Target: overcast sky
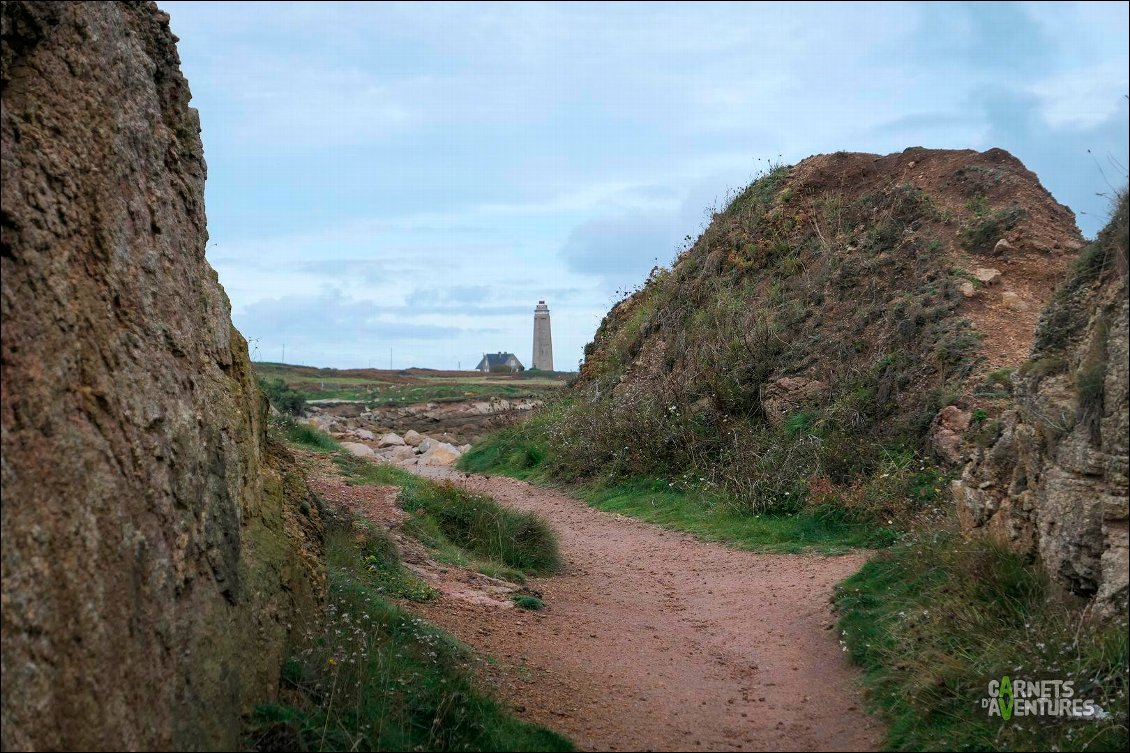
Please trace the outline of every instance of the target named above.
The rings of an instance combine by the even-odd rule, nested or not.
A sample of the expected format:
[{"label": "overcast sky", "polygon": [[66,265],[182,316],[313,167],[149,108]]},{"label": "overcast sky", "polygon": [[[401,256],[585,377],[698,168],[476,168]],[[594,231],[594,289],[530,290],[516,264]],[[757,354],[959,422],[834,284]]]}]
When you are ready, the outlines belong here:
[{"label": "overcast sky", "polygon": [[712,5],[706,3],[614,5],[268,4],[159,2],[169,12],[202,126],[208,173],[209,258],[231,298],[234,322],[251,342],[254,358],[303,364],[348,367],[403,367],[472,368],[485,351],[512,351],[529,366],[534,305],[542,298],[551,306],[556,368],[572,369],[618,291],[637,286],[656,262],[669,263],[686,235],[697,236],[709,209],[772,163],[793,163],[812,154],[844,150],[886,153],[914,146],[1010,150],[1036,172],[1058,200],[1075,209],[1085,235],[1092,236],[1105,219],[1111,186],[1125,183],[1128,160],[1128,4]]}]

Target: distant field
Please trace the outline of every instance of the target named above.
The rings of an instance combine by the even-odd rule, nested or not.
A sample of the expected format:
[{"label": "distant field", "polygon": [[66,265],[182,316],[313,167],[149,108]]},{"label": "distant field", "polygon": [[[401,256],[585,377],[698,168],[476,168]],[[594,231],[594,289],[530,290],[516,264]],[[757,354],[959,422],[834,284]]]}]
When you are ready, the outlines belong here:
[{"label": "distant field", "polygon": [[282,379],[287,385],[301,393],[306,400],[358,400],[374,406],[481,399],[541,397],[563,386],[571,374],[564,372],[524,372],[516,374],[485,374],[474,371],[444,371],[421,369],[394,370],[364,369],[345,370],[289,365],[270,362],[256,362],[254,366],[257,374],[264,379]]}]

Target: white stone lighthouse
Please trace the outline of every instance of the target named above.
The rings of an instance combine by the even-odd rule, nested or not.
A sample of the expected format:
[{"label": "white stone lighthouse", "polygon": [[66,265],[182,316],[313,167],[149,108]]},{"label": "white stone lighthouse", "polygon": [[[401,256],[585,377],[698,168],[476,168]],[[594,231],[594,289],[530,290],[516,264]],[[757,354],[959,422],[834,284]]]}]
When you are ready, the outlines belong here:
[{"label": "white stone lighthouse", "polygon": [[535,309],[533,343],[532,368],[547,371],[553,371],[553,362],[552,341],[550,319],[550,313],[545,301],[541,299]]}]

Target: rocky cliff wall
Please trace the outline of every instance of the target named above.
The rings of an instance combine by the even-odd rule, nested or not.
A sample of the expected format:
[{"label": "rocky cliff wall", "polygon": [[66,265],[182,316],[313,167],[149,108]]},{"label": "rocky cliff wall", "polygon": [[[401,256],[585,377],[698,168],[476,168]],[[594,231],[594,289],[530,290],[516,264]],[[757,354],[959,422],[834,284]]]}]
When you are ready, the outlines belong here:
[{"label": "rocky cliff wall", "polygon": [[989,448],[977,451],[953,488],[962,525],[968,532],[984,531],[1040,558],[1056,580],[1076,594],[1096,597],[1101,607],[1126,609],[1128,570],[1128,405],[1127,202],[1124,194],[1113,219],[1097,240],[1084,249],[1071,274],[1042,315],[1030,360],[1018,371],[1016,408],[1003,416],[998,437]]},{"label": "rocky cliff wall", "polygon": [[240,714],[277,693],[279,667],[291,641],[316,614],[324,587],[319,513],[302,477],[264,433],[266,410],[253,378],[245,342],[231,325],[227,298],[205,258],[204,164],[199,125],[166,16],[152,3],[3,2],[2,18],[2,533],[3,749],[232,749],[239,744]]}]

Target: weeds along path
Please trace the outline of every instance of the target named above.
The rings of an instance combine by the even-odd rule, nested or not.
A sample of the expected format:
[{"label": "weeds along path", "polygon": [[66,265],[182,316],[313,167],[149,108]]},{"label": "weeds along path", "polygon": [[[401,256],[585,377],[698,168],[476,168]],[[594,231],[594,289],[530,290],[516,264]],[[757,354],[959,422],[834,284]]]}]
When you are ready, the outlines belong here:
[{"label": "weeds along path", "polygon": [[558,532],[566,565],[560,575],[531,579],[529,586],[544,593],[544,612],[497,608],[445,599],[411,608],[494,660],[487,677],[519,716],[565,733],[581,748],[607,750],[870,750],[881,744],[882,728],[862,710],[860,694],[833,627],[830,599],[834,585],[861,567],[865,554],[834,556],[761,554],[731,549],[593,508],[560,493],[503,477],[469,476],[451,469],[418,469],[429,477],[449,479],[475,492],[490,494],[503,504],[543,515]]}]

